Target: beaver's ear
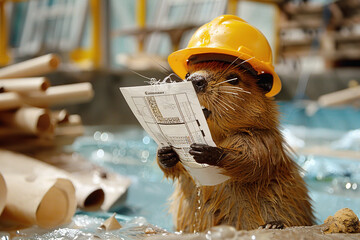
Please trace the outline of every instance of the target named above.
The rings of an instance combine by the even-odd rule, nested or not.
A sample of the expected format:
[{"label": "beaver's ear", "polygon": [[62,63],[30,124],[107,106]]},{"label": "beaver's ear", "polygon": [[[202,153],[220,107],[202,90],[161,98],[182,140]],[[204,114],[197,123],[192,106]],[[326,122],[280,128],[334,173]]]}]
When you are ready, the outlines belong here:
[{"label": "beaver's ear", "polygon": [[273,83],[273,76],[271,74],[267,73],[263,73],[263,74],[258,75],[258,78],[257,85],[267,93],[272,89]]}]

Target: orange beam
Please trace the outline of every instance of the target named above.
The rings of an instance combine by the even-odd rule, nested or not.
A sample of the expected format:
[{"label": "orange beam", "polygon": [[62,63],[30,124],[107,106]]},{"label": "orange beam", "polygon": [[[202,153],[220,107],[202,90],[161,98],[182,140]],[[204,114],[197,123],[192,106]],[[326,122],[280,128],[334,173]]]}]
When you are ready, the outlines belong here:
[{"label": "orange beam", "polygon": [[[137,24],[140,29],[142,29],[146,27],[146,0],[137,0],[136,5],[136,18]],[[143,52],[144,48],[144,38],[140,38],[139,36],[138,43],[138,50],[139,52]]]},{"label": "orange beam", "polygon": [[238,5],[238,0],[229,0],[228,2],[227,9],[227,13],[233,15],[237,15]]},{"label": "orange beam", "polygon": [[7,1],[1,0],[0,1],[0,66],[2,65],[6,65],[9,63],[10,59],[9,55],[8,54],[8,38],[7,25],[5,13],[5,2]]}]

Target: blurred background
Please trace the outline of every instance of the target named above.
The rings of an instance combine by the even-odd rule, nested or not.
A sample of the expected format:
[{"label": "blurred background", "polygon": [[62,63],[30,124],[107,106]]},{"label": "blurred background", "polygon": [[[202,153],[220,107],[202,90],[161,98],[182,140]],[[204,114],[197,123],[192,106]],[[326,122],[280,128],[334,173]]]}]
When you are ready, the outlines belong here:
[{"label": "blurred background", "polygon": [[[262,31],[272,47],[276,70],[282,82],[282,90],[275,98],[279,105],[283,135],[291,146],[299,154],[293,157],[304,170],[302,174],[309,186],[318,223],[342,207],[351,207],[359,216],[360,210],[360,75],[360,0],[22,0],[0,0],[0,73],[9,66],[50,53],[58,55],[61,62],[55,69],[44,74],[51,86],[47,92],[59,86],[75,84],[91,84],[78,86],[85,87],[86,96],[66,105],[66,118],[60,120],[63,99],[54,106],[33,105],[52,110],[52,119],[56,115],[57,123],[52,122],[44,133],[34,132],[24,134],[22,125],[1,118],[18,107],[7,103],[7,89],[0,86],[0,147],[28,154],[53,165],[59,165],[59,158],[41,157],[38,151],[50,151],[52,157],[64,152],[74,164],[66,167],[67,172],[78,172],[84,162],[75,160],[80,156],[103,168],[100,172],[114,172],[131,179],[131,184],[120,204],[108,206],[105,210],[113,209],[124,217],[144,216],[149,222],[168,229],[172,229],[171,216],[166,215],[166,200],[172,191],[172,183],[161,182],[163,175],[154,162],[157,146],[142,129],[124,100],[118,87],[146,85],[149,78],[163,79],[171,73],[166,57],[174,51],[186,47],[188,41],[196,29],[219,15],[228,14],[238,15]],[[34,138],[46,140],[42,142],[34,142]],[[79,209],[87,209],[80,204]],[[61,91],[70,91],[71,87]],[[10,126],[12,131],[5,130]]]},{"label": "blurred background", "polygon": [[164,78],[168,73],[164,69],[169,69],[166,59],[171,52],[185,47],[193,32],[200,26],[217,16],[228,13],[238,15],[261,30],[268,39],[272,47],[277,71],[283,83],[283,89],[276,99],[281,100],[306,99],[317,100],[321,95],[354,86],[359,85],[360,43],[360,4],[358,0],[310,0],[306,1],[296,0],[271,0],[267,1],[229,0],[121,0],[55,0],[7,1],[1,0],[0,49],[0,67],[47,53],[58,53],[62,59],[60,70],[48,77],[55,83],[87,81],[92,83],[96,93],[94,100],[73,110],[84,116],[84,124],[107,124],[136,123],[118,90],[118,86],[135,85],[142,85],[146,79],[136,75],[133,70],[147,77]]}]

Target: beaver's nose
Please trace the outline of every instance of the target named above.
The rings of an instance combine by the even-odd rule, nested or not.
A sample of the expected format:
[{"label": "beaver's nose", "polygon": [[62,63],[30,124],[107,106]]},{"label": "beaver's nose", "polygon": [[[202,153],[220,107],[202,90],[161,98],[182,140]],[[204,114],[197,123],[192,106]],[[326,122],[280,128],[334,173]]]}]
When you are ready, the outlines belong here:
[{"label": "beaver's nose", "polygon": [[192,82],[196,92],[198,93],[201,92],[205,92],[207,85],[208,84],[204,76],[198,75],[194,75],[192,76],[191,76],[187,79],[190,80]]}]

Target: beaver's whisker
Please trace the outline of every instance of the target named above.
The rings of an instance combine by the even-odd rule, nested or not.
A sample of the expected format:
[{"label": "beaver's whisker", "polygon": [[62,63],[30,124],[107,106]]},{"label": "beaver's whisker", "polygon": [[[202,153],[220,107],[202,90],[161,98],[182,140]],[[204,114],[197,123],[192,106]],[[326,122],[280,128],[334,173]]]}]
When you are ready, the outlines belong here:
[{"label": "beaver's whisker", "polygon": [[[243,67],[244,70],[240,73],[242,74],[248,72],[249,72],[253,75],[255,76],[257,75],[256,72],[252,72],[255,70],[251,69],[247,68],[248,67]],[[238,64],[231,67],[231,70],[238,68],[240,67],[238,66],[240,66],[253,58],[254,57],[250,58]]]},{"label": "beaver's whisker", "polygon": [[[235,102],[235,100],[231,99],[226,99],[227,101],[225,102],[224,100],[224,103],[228,103],[226,105],[230,107],[232,105],[229,105],[228,101],[230,101],[232,103],[236,105],[239,103]],[[245,101],[245,99],[240,97],[241,96],[235,95],[234,95],[231,97],[238,99],[242,101]],[[231,92],[225,92],[221,91],[226,94],[231,94]],[[234,111],[235,109],[231,107]]]},{"label": "beaver's whisker", "polygon": [[219,93],[224,93],[228,94],[239,95],[239,93],[231,92],[220,90],[219,89]]},{"label": "beaver's whisker", "polygon": [[215,98],[211,99],[212,98],[205,98],[207,102],[208,101],[210,103],[213,108],[211,111],[214,113],[217,113],[222,117],[221,113],[219,112],[217,108],[218,104],[216,104],[217,102],[216,103]]},{"label": "beaver's whisker", "polygon": [[215,104],[217,102],[215,101],[211,100],[213,101],[209,101],[211,102],[213,106],[217,106],[215,107],[214,108],[213,113],[215,113],[220,114],[218,115],[222,118],[221,110],[220,112],[218,108],[219,105]]},{"label": "beaver's whisker", "polygon": [[222,119],[224,116],[226,116],[227,113],[226,112],[224,109],[225,108],[221,105],[217,105],[217,109],[216,107],[217,112]]},{"label": "beaver's whisker", "polygon": [[249,61],[255,58],[256,57],[251,57],[247,59],[234,66],[235,68],[236,66],[236,68]]},{"label": "beaver's whisker", "polygon": [[219,108],[217,109],[221,110],[217,112],[221,112],[220,111],[222,112],[225,114],[226,117],[228,114],[227,110],[228,111],[229,110],[224,103],[224,101],[223,101],[219,98],[212,98],[212,101],[217,104],[212,105],[217,107],[215,108]]},{"label": "beaver's whisker", "polygon": [[234,111],[235,111],[235,108],[230,105],[229,103],[226,103],[226,107],[227,106]]},{"label": "beaver's whisker", "polygon": [[[182,82],[183,80],[178,76],[174,73],[170,73],[169,75],[164,78],[161,82],[166,83],[167,83],[167,80],[170,79],[170,83],[177,82]],[[175,81],[177,80],[174,81],[171,77],[171,76],[175,76],[181,80],[182,81]]]},{"label": "beaver's whisker", "polygon": [[222,72],[218,78],[222,78],[220,77],[224,75],[222,74],[225,74],[228,70],[239,58],[238,56],[237,58],[233,60],[227,68]]},{"label": "beaver's whisker", "polygon": [[[219,100],[217,102],[221,108],[220,108],[221,110],[224,111],[224,109],[228,111],[229,109],[222,103]],[[223,109],[223,108],[225,108]]]},{"label": "beaver's whisker", "polygon": [[250,71],[250,69],[245,69],[240,73],[244,73]]},{"label": "beaver's whisker", "polygon": [[[155,59],[150,56],[149,57],[150,59],[163,69],[163,71],[160,71],[166,75],[168,74],[172,75],[170,74],[175,74],[173,73],[168,69],[161,64]],[[181,79],[181,78],[176,75],[177,77]]]},{"label": "beaver's whisker", "polygon": [[251,92],[246,91],[242,89],[222,89],[220,90],[219,88],[219,91],[227,91],[239,93],[244,93],[251,94]]},{"label": "beaver's whisker", "polygon": [[237,91],[243,93],[251,94],[251,92],[247,91],[240,87],[226,86],[222,86],[221,87],[226,89],[224,90],[228,89],[226,90],[232,90]]},{"label": "beaver's whisker", "polygon": [[224,100],[219,98],[218,100],[233,110],[236,110],[234,108],[225,101]]},{"label": "beaver's whisker", "polygon": [[[234,95],[236,94],[232,94],[232,97],[242,100],[245,100],[243,98],[239,96],[239,94]],[[231,94],[228,92],[224,92],[224,94]]]},{"label": "beaver's whisker", "polygon": [[217,86],[224,83],[232,81],[237,79],[238,78],[233,78],[231,79],[225,80],[214,85],[212,86]]},{"label": "beaver's whisker", "polygon": [[[233,95],[235,96],[231,96],[233,97],[243,101],[245,101],[245,99],[240,97],[240,96]],[[235,103],[232,99],[228,101],[233,101]]]},{"label": "beaver's whisker", "polygon": [[215,98],[213,100],[220,108],[220,110],[224,112],[225,113],[226,113],[223,108],[226,108],[224,109],[228,110],[226,106],[222,105],[224,104],[220,102],[219,99]]},{"label": "beaver's whisker", "polygon": [[214,97],[212,100],[210,97],[209,99],[206,100],[211,104],[212,107],[213,105],[213,109],[212,112],[215,113],[219,114],[222,119],[222,117],[221,111],[218,110],[219,103],[216,102]]},{"label": "beaver's whisker", "polygon": [[239,97],[241,96],[237,96],[240,94],[231,92],[223,91],[219,91],[219,93],[230,94],[234,95],[232,97],[236,98],[243,101],[246,99]]},{"label": "beaver's whisker", "polygon": [[239,91],[244,92],[248,92],[243,89],[244,88],[238,87],[225,86],[221,86],[221,89],[219,87],[220,91],[222,89],[229,90]]},{"label": "beaver's whisker", "polygon": [[145,82],[151,83],[155,81],[160,81],[155,78],[151,78],[143,75],[133,70],[128,68],[128,70],[143,78],[150,80],[151,81],[147,81]]},{"label": "beaver's whisker", "polygon": [[160,84],[161,80],[158,80],[154,78],[153,79],[149,81],[145,81],[143,82],[151,85],[156,85]]},{"label": "beaver's whisker", "polygon": [[222,114],[220,113],[223,111],[219,111],[217,107],[215,113],[216,113],[221,117],[219,118],[223,118]]},{"label": "beaver's whisker", "polygon": [[234,65],[233,64],[235,61],[239,59],[239,57],[238,57],[224,70],[218,78],[221,78],[230,68],[231,67],[233,68],[231,69],[237,68],[243,64],[249,61],[255,57],[251,57],[245,60],[244,60],[238,64]]}]

